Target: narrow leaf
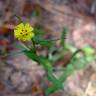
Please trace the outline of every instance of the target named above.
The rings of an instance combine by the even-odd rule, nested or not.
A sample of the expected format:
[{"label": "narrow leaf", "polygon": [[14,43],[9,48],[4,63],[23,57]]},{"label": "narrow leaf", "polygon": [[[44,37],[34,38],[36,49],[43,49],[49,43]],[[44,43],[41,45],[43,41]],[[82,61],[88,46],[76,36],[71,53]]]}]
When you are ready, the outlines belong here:
[{"label": "narrow leaf", "polygon": [[39,56],[35,53],[31,51],[24,51],[24,53],[26,56],[34,61],[35,61],[40,64],[42,64],[44,68],[48,70],[53,68],[52,67],[52,66],[49,60],[46,58],[42,56]]},{"label": "narrow leaf", "polygon": [[67,28],[64,28],[62,33],[61,36],[61,44],[64,49],[65,46],[65,42],[66,36],[68,31]]}]

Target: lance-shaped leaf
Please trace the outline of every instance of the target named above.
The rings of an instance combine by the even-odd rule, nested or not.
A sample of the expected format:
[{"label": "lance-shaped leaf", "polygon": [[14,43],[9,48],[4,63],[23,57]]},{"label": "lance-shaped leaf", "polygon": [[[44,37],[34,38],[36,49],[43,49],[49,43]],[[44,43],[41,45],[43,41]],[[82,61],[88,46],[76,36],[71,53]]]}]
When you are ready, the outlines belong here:
[{"label": "lance-shaped leaf", "polygon": [[47,40],[45,39],[41,36],[36,36],[32,39],[36,44],[40,44],[40,45],[45,47],[50,48],[54,45],[53,44],[51,40]]},{"label": "lance-shaped leaf", "polygon": [[50,87],[46,90],[46,93],[45,91],[46,96],[49,96],[56,91],[60,89],[58,86],[54,85]]},{"label": "lance-shaped leaf", "polygon": [[[79,70],[84,68],[91,62],[96,59],[96,55],[92,56],[90,56],[77,58],[77,61],[76,58],[74,62],[74,60],[70,62],[70,63],[64,70],[63,74],[60,76],[59,81],[63,83],[64,83],[64,82],[75,70]],[[46,94],[51,94],[60,89],[61,88],[55,85],[54,85],[50,87],[46,90]]]},{"label": "lance-shaped leaf", "polygon": [[58,87],[63,89],[62,81],[61,83],[53,74],[52,70],[48,70],[48,80],[49,80],[54,84],[52,85],[56,85],[56,88],[58,85]]},{"label": "lance-shaped leaf", "polygon": [[63,29],[63,31],[61,35],[61,45],[64,49],[65,47],[65,41],[68,30],[66,27]]},{"label": "lance-shaped leaf", "polygon": [[35,36],[43,36],[44,35],[44,31],[43,27],[39,25],[35,25],[34,30]]},{"label": "lance-shaped leaf", "polygon": [[43,67],[47,70],[52,69],[52,66],[49,60],[46,58],[42,56],[39,56],[35,53],[31,51],[24,51],[24,53],[26,56],[34,61],[35,61],[40,64],[42,64]]},{"label": "lance-shaped leaf", "polygon": [[[62,82],[62,87],[63,85],[64,81],[66,80],[68,76],[72,74],[74,72],[74,68],[71,63],[70,65],[68,65],[66,69],[65,69],[63,73],[58,80],[60,81],[58,82]],[[53,85],[47,89],[46,92],[46,93],[48,96],[58,90],[62,89],[63,88],[59,86],[55,85]]]}]

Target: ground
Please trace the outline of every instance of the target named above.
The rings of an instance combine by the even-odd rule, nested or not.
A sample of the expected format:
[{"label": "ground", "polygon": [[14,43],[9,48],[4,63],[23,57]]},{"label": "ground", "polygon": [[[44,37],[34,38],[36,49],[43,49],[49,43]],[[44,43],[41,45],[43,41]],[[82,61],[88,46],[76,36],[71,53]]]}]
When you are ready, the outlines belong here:
[{"label": "ground", "polygon": [[[64,0],[66,1],[60,0],[32,0],[1,0],[0,3],[0,35],[3,34],[0,38],[0,40],[5,42],[3,45],[7,42],[10,46],[9,47],[9,51],[8,55],[10,53],[12,49],[16,50],[13,46],[15,41],[14,38],[9,39],[5,34],[8,36],[11,34],[13,34],[13,30],[15,25],[18,24],[18,21],[14,15],[17,14],[15,15],[21,16],[22,20],[26,22],[30,22],[33,25],[37,24],[37,23],[43,26],[46,32],[46,35],[51,35],[52,38],[59,37],[63,27],[66,26],[68,27],[69,31],[67,38],[67,42],[79,48],[81,48],[87,45],[89,45],[94,48],[95,52],[96,50],[96,30],[95,25],[96,27],[94,15],[90,16],[86,11],[82,12],[82,7],[79,11],[81,12],[78,12],[78,6],[76,6],[80,3],[74,3],[74,2],[70,4],[69,0]],[[37,96],[37,94],[39,94],[38,96],[42,96],[44,89],[47,85],[46,84],[46,77],[44,80],[45,73],[43,69],[34,62],[33,62],[27,58],[24,54],[18,54],[15,56],[9,56],[0,60],[1,67],[0,74],[1,76],[0,81],[1,79],[0,86],[0,96]],[[84,70],[76,71],[73,75],[68,78],[65,83],[64,90],[56,93],[51,96],[95,96],[96,94],[96,61],[94,61]],[[42,12],[40,17],[32,17],[32,13],[34,9],[34,8],[38,8],[37,9]],[[1,58],[3,56],[1,55],[0,55]],[[11,41],[14,40],[14,42]]]}]

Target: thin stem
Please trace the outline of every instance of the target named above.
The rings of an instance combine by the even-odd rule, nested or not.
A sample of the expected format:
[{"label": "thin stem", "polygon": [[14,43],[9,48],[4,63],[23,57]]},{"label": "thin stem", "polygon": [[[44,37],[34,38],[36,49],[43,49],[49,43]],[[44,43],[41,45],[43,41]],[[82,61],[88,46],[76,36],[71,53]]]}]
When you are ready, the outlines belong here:
[{"label": "thin stem", "polygon": [[19,20],[19,23],[23,22],[21,18],[15,14],[14,16]]},{"label": "thin stem", "polygon": [[27,50],[31,50],[23,43],[20,44]]},{"label": "thin stem", "polygon": [[36,47],[34,41],[32,39],[32,42],[33,46],[32,47],[34,48],[32,48],[35,53],[36,53]]},{"label": "thin stem", "polygon": [[[57,41],[61,39],[62,38],[55,38],[53,39],[48,39],[50,40],[46,39],[46,41]],[[39,42],[44,42],[42,40]],[[65,37],[64,39],[66,39]]]},{"label": "thin stem", "polygon": [[83,52],[81,51],[83,50],[79,49],[75,51],[72,56],[71,59],[75,57],[79,52]]},{"label": "thin stem", "polygon": [[83,52],[81,51],[83,50],[79,49],[75,51],[67,62],[64,64],[66,68],[66,65],[70,64],[73,58],[80,52]]}]

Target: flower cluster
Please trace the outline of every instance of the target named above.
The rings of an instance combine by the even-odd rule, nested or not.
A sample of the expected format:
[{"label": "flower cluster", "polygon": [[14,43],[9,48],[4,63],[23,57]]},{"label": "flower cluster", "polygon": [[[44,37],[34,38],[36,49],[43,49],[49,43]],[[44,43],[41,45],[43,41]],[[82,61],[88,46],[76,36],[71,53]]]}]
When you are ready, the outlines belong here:
[{"label": "flower cluster", "polygon": [[33,38],[31,37],[34,37],[33,27],[28,23],[24,24],[25,23],[22,23],[18,24],[15,28],[14,33],[14,37],[19,40],[25,41],[29,41]]}]

